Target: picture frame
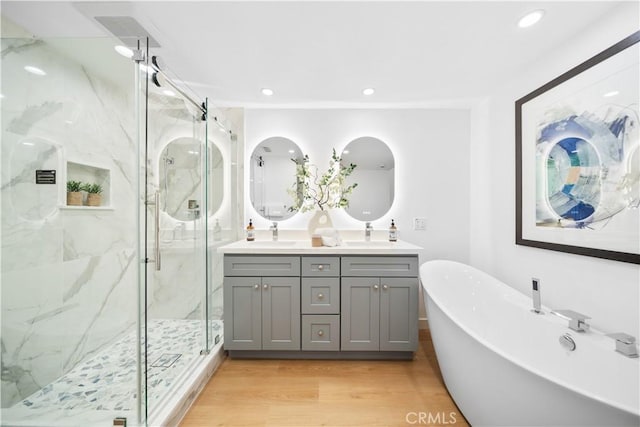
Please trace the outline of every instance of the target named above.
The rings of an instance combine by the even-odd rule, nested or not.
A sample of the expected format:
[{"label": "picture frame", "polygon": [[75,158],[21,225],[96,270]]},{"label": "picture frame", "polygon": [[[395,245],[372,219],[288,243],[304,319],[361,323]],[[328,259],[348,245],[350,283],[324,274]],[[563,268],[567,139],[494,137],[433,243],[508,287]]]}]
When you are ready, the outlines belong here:
[{"label": "picture frame", "polygon": [[636,264],[640,264],[640,140],[639,86],[640,30],[629,36],[521,98],[515,102],[516,152],[516,245],[533,247]]}]

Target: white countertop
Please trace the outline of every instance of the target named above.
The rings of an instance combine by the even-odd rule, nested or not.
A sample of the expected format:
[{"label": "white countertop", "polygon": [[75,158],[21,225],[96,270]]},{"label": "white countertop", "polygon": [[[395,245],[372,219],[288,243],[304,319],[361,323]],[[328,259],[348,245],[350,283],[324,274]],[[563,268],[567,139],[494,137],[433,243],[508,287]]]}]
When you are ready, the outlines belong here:
[{"label": "white countertop", "polygon": [[316,247],[311,247],[311,239],[306,240],[281,240],[277,241],[267,240],[259,240],[251,241],[241,240],[222,246],[217,249],[218,253],[231,254],[301,254],[326,255],[338,254],[387,255],[417,255],[422,248],[407,242],[402,241],[392,242],[381,240],[374,240],[369,242],[361,241],[343,241],[342,245],[331,247],[326,246]]}]

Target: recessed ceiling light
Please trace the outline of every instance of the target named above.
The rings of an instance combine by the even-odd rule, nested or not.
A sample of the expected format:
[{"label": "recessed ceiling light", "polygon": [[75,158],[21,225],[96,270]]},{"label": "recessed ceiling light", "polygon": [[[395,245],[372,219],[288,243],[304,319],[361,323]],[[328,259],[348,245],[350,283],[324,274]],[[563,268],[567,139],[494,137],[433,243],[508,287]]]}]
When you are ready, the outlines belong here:
[{"label": "recessed ceiling light", "polygon": [[289,152],[287,153],[294,154],[295,152],[295,150],[291,149],[287,151]]},{"label": "recessed ceiling light", "polygon": [[34,146],[35,144],[31,142],[22,142],[23,145],[30,146]]},{"label": "recessed ceiling light", "polygon": [[119,45],[118,45],[113,48],[115,49],[117,53],[128,58],[132,58],[133,56],[133,51],[129,48],[125,46]]},{"label": "recessed ceiling light", "polygon": [[348,154],[349,154],[350,151],[348,150],[344,150],[342,153],[343,155]]},{"label": "recessed ceiling light", "polygon": [[522,17],[518,22],[518,27],[523,28],[529,27],[540,21],[546,11],[540,9],[530,12]]},{"label": "recessed ceiling light", "polygon": [[41,76],[45,76],[46,74],[46,72],[41,69],[34,66],[32,66],[28,65],[24,67],[25,70],[33,74]]},{"label": "recessed ceiling light", "polygon": [[162,91],[163,94],[167,96],[174,97],[176,96],[176,93],[170,90],[166,89]]},{"label": "recessed ceiling light", "polygon": [[363,89],[362,93],[367,96],[374,94],[375,90],[374,88],[366,88],[364,89]]},{"label": "recessed ceiling light", "polygon": [[606,93],[602,96],[607,97],[611,97],[615,96],[619,94],[619,91],[613,91]]},{"label": "recessed ceiling light", "polygon": [[262,94],[266,96],[272,96],[274,94],[273,90],[272,90],[268,88],[262,88],[261,91]]}]

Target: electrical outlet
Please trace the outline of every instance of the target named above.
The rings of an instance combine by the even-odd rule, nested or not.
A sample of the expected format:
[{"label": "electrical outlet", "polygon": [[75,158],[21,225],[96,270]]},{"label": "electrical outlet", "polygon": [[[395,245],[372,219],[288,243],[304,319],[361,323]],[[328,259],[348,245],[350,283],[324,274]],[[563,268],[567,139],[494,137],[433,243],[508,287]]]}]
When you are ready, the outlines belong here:
[{"label": "electrical outlet", "polygon": [[417,231],[422,231],[426,230],[426,218],[421,218],[414,218],[413,229]]}]

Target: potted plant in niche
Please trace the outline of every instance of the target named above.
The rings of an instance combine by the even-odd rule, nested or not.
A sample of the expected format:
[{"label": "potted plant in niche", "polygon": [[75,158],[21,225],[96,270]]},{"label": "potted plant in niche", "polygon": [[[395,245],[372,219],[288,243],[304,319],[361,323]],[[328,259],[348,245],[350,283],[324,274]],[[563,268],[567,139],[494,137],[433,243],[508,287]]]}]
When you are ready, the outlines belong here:
[{"label": "potted plant in niche", "polygon": [[81,206],[83,201],[83,196],[81,192],[83,188],[83,184],[81,181],[69,180],[67,183],[67,205],[72,206]]},{"label": "potted plant in niche", "polygon": [[99,184],[88,184],[84,184],[82,189],[88,193],[87,200],[87,206],[101,206],[102,196],[101,194],[103,190],[102,186]]},{"label": "potted plant in niche", "polygon": [[358,165],[351,163],[347,166],[343,166],[341,157],[337,155],[334,147],[327,171],[321,174],[316,166],[309,163],[308,154],[302,160],[292,159],[296,164],[296,181],[289,191],[295,202],[288,210],[292,211],[298,210],[301,212],[316,211],[309,224],[309,232],[313,233],[318,226],[331,227],[332,223],[328,213],[328,209],[348,207],[349,203],[348,197],[358,184],[354,183],[350,185],[346,185],[346,179]]}]

